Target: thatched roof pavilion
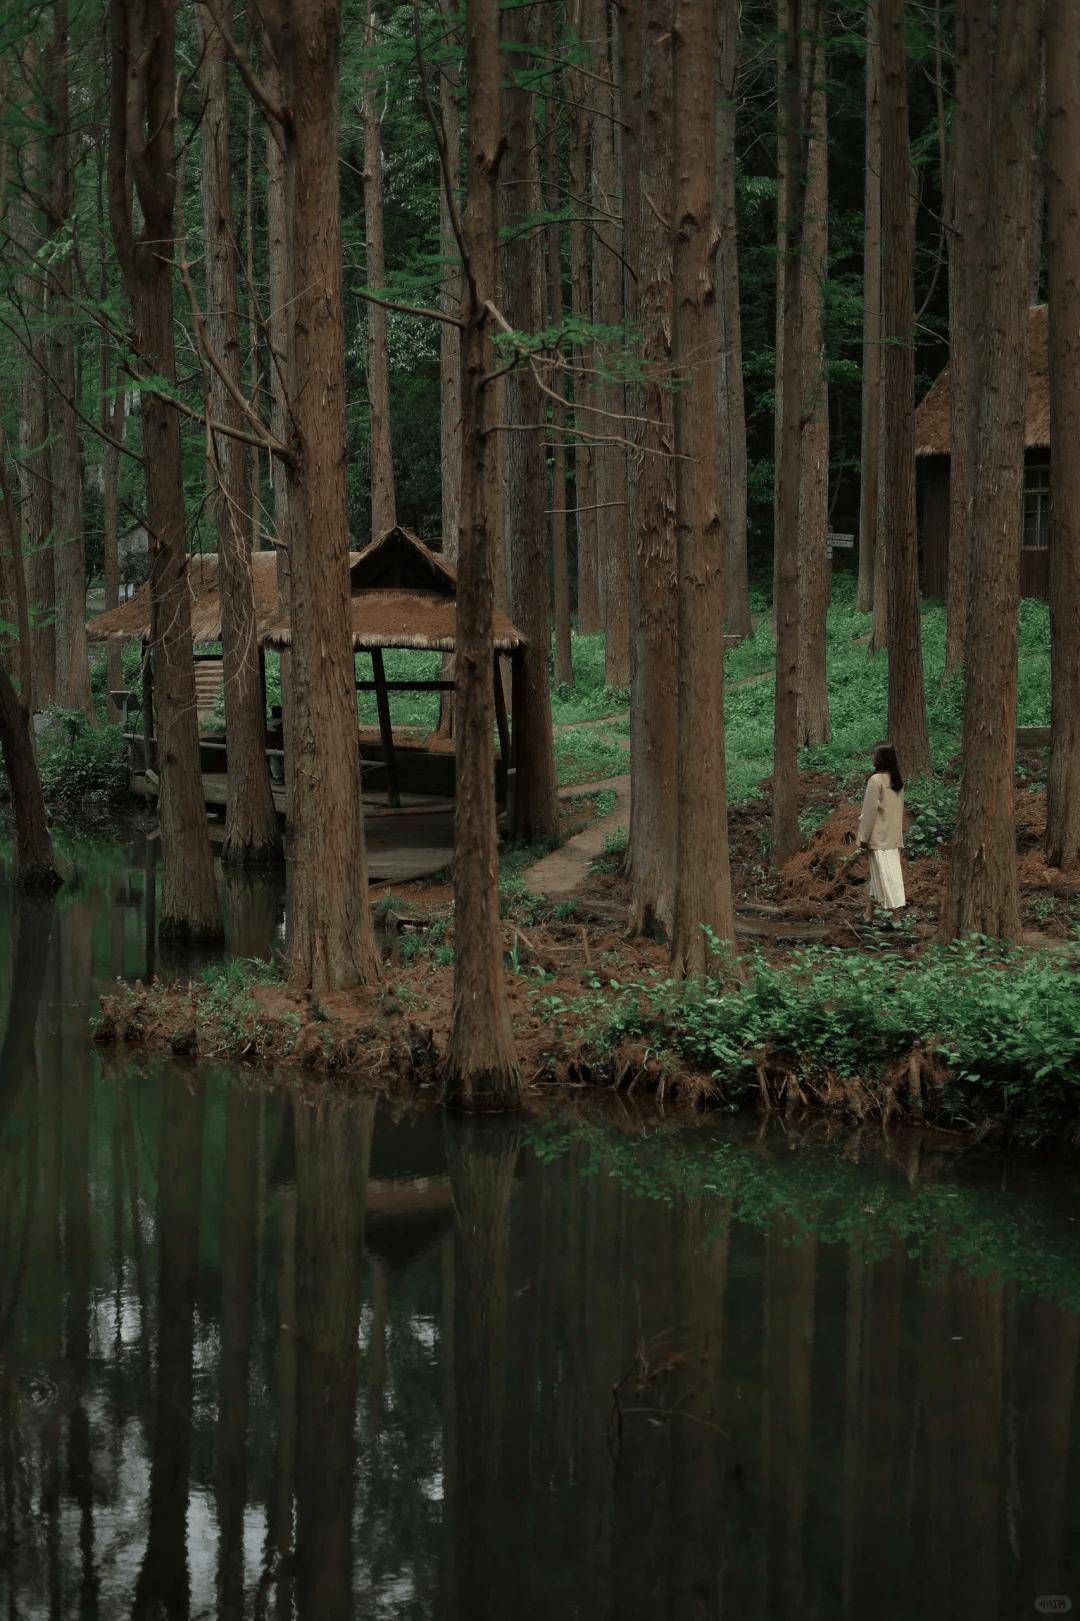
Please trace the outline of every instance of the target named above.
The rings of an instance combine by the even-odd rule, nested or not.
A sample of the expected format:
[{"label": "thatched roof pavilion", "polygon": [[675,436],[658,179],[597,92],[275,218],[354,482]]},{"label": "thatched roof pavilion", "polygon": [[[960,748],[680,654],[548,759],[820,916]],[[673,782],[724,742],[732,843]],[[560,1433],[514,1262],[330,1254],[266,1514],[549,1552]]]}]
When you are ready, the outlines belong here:
[{"label": "thatched roof pavilion", "polygon": [[[354,648],[361,652],[386,647],[454,652],[456,640],[456,570],[410,531],[395,526],[359,552],[350,552],[350,582]],[[220,642],[222,617],[218,581],[218,554],[192,554],[188,561],[187,579],[191,598],[192,636],[195,643]],[[259,643],[285,649],[292,643],[289,616],[279,610],[276,551],[253,552],[251,560]],[[88,621],[88,639],[98,642],[140,640],[147,643],[150,636],[150,585],[146,583],[128,600]],[[510,654],[524,645],[524,639],[504,613],[495,611],[495,650]]]},{"label": "thatched roof pavilion", "polygon": [[[218,642],[221,638],[221,607],[218,586],[218,554],[210,553],[189,555],[186,578],[190,592],[193,641],[197,643]],[[140,640],[145,643],[150,639],[151,611],[149,582],[145,582],[129,599],[89,620],[87,627],[88,639],[95,642]],[[278,613],[277,558],[275,551],[259,551],[251,555],[256,614],[260,635]]]},{"label": "thatched roof pavilion", "polygon": [[[455,651],[457,574],[453,566],[410,531],[398,525],[373,540],[359,554],[352,554],[350,570],[351,610],[354,649],[361,651],[385,648],[433,650],[448,653]],[[496,610],[493,616],[495,652],[510,654],[524,646],[524,638],[504,613]],[[259,635],[265,645],[282,649],[291,646],[291,625],[287,614],[276,616]]]},{"label": "thatched roof pavilion", "polygon": [[[395,526],[349,557],[350,608],[354,649],[371,654],[373,680],[357,680],[358,691],[375,692],[379,714],[379,750],[386,768],[390,803],[399,803],[398,765],[390,720],[389,693],[396,691],[451,691],[454,683],[447,678],[388,681],[382,658],[384,648],[422,650],[450,654],[455,652],[457,575],[453,566],[406,528]],[[290,616],[279,605],[276,550],[251,554],[260,661],[266,647],[287,653],[293,640]],[[206,644],[221,641],[222,621],[217,554],[194,554],[188,559],[187,580],[190,593],[193,642]],[[148,582],[130,600],[91,619],[87,637],[95,642],[150,640],[151,608]],[[196,655],[196,696],[200,717],[211,709],[222,682],[219,657]],[[515,688],[520,684],[520,654],[526,642],[505,614],[494,612],[494,654],[511,657],[515,665]],[[509,762],[511,738],[502,682],[493,672],[503,771]],[[152,671],[144,659],[143,717],[145,757],[150,759],[153,728]],[[224,751],[222,743],[208,742],[203,748]],[[361,751],[367,759],[370,745],[361,737]]]}]

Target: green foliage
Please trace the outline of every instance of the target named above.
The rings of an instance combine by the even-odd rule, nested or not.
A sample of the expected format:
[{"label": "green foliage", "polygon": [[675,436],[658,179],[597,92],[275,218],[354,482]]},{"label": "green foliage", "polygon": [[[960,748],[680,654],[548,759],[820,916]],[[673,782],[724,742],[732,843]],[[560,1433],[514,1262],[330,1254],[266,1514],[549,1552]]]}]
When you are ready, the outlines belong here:
[{"label": "green foliage", "polygon": [[553,721],[558,725],[597,719],[627,710],[629,694],[605,687],[605,644],[602,632],[586,636],[575,633],[572,637],[572,662],[574,673],[574,687],[555,686],[552,697]]},{"label": "green foliage", "polygon": [[951,841],[955,829],[959,807],[959,782],[930,778],[924,778],[910,784],[905,791],[905,799],[911,818],[905,840],[909,855],[915,856],[933,853]]},{"label": "green foliage", "polygon": [[757,1094],[757,1066],[764,1052],[774,1054],[799,1075],[879,1078],[918,1046],[935,1049],[952,1073],[939,1101],[944,1119],[971,1127],[990,1115],[1034,1135],[1074,1122],[1080,1114],[1080,976],[1070,955],[1007,949],[977,938],[947,947],[932,948],[913,961],[817,947],[795,954],[784,967],[774,967],[759,955],[745,960],[742,980],[719,953],[712,976],[700,984],[654,976],[626,984],[596,979],[592,991],[572,1003],[547,1004],[551,1013],[571,1012],[597,1054],[613,1053],[624,1039],[715,1076],[729,1100],[743,1101]]},{"label": "green foliage", "polygon": [[91,820],[95,812],[105,812],[127,795],[129,781],[125,744],[119,727],[111,725],[92,727],[80,711],[53,710],[38,740],[38,755],[42,786],[47,801],[68,811],[78,810],[81,819]]},{"label": "green foliage", "polygon": [[582,727],[560,731],[555,734],[555,758],[559,785],[567,785],[604,779],[624,774],[629,770],[629,752],[602,728]]}]

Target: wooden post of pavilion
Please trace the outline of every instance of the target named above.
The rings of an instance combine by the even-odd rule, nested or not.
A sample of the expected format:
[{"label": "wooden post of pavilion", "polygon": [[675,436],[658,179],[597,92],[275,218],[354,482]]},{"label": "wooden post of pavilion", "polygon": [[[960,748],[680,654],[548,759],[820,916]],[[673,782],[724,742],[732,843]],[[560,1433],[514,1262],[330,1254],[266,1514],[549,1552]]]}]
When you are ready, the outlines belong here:
[{"label": "wooden post of pavilion", "polygon": [[382,650],[374,647],[371,654],[381,738],[387,777],[387,789],[388,805],[397,809],[400,805],[388,694]]}]

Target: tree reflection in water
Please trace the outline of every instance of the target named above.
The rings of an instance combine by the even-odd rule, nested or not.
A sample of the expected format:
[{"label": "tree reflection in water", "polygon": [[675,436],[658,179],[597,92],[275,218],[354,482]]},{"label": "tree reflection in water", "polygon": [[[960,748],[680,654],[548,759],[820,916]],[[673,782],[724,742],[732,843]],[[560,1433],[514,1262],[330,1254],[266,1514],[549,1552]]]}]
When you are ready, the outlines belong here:
[{"label": "tree reflection in water", "polygon": [[[1039,1593],[1079,1591],[1076,1369],[1080,1341],[1080,1251],[1064,1185],[1043,1169],[1018,1194],[987,1186],[928,1151],[899,1166],[704,1129],[576,1127],[560,1132],[389,1109],[347,1094],[292,1095],[207,1066],[105,1061],[82,1038],[82,1007],[139,943],[77,894],[49,909],[21,909],[0,962],[0,997],[9,1009],[0,1055],[0,1614],[22,1617],[422,1618],[590,1616],[690,1621],[719,1614],[922,1617],[1025,1613]],[[110,880],[128,920],[144,901]]]}]

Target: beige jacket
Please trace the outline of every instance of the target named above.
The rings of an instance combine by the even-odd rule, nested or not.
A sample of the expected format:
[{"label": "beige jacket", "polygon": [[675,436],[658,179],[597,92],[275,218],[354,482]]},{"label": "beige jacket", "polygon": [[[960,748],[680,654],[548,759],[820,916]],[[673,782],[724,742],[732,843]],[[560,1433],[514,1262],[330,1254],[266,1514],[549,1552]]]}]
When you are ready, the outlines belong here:
[{"label": "beige jacket", "polygon": [[858,842],[873,850],[903,849],[904,845],[904,793],[902,788],[898,793],[891,788],[888,773],[874,773],[867,783],[857,836]]}]

